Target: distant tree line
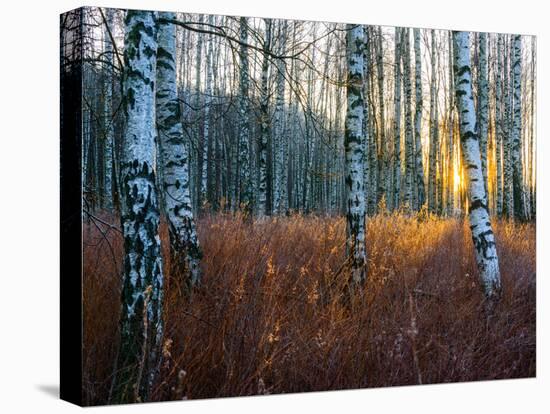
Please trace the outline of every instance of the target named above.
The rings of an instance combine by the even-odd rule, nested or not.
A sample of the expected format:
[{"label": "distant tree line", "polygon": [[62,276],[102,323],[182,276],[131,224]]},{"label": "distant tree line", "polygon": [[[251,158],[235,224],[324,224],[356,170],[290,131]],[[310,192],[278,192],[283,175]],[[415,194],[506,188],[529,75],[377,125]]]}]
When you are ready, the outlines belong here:
[{"label": "distant tree line", "polygon": [[[244,206],[262,215],[286,214],[290,211],[341,213],[345,211],[344,155],[345,85],[345,25],[340,24],[176,14],[176,63],[178,99],[182,124],[189,155],[190,190],[194,213],[206,210],[236,210]],[[403,208],[417,211],[424,207],[437,215],[455,215],[467,212],[466,179],[458,137],[458,115],[453,90],[455,80],[452,70],[453,48],[450,32],[442,30],[365,27],[365,60],[368,66],[365,93],[369,151],[365,161],[365,183],[368,215]],[[480,135],[482,166],[491,214],[523,220],[533,219],[536,213],[535,150],[535,38],[498,34],[474,33],[470,36],[476,128]],[[119,197],[116,176],[120,155],[124,120],[120,98],[123,40],[123,11],[90,9],[85,18],[85,77],[83,173],[87,191],[94,207],[109,208]]]}]

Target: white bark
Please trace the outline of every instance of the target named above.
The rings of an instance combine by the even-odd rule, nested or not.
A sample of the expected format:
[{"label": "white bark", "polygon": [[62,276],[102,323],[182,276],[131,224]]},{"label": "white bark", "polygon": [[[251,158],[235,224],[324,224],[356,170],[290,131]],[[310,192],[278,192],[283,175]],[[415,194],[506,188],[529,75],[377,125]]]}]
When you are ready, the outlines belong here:
[{"label": "white bark", "polygon": [[[425,194],[424,175],[422,158],[421,126],[423,101],[422,96],[422,71],[420,49],[420,29],[414,29],[415,70],[415,110],[414,123],[415,127],[414,136],[414,167],[415,175],[414,179],[416,200],[415,207],[417,209],[421,208],[425,202]],[[435,60],[435,56],[431,58]],[[432,30],[432,37],[434,32]]]},{"label": "white bark", "polygon": [[448,58],[449,74],[449,109],[448,120],[449,128],[448,153],[449,165],[447,170],[449,175],[447,209],[449,215],[453,216],[455,212],[454,197],[455,178],[454,175],[454,156],[455,152],[454,147],[454,115],[456,106],[454,99],[454,82],[453,65],[454,67],[453,58],[453,49],[452,32],[449,32],[448,37],[449,59]]},{"label": "white bark", "polygon": [[[365,105],[365,109],[364,113],[366,114],[364,122],[365,128],[364,140],[368,140],[368,153],[364,156],[368,159],[369,165],[369,174],[367,208],[369,215],[374,215],[378,210],[378,182],[379,178],[378,159],[378,146],[375,128],[375,113],[373,105]],[[364,83],[364,102],[369,102],[369,97],[373,102],[375,98],[374,91],[375,82],[374,75],[374,71],[369,72],[363,77]],[[365,27],[364,30],[367,47],[366,52],[368,56],[368,67],[372,67],[374,46],[374,27]]]},{"label": "white bark", "polygon": [[[203,121],[203,134],[202,147],[201,182],[200,186],[201,202],[203,204],[208,201],[208,179],[210,135],[210,112],[212,92],[212,35],[208,35],[206,47],[206,74],[205,85]],[[213,15],[210,15],[208,19],[208,24],[213,26]]]},{"label": "white bark", "polygon": [[526,219],[525,208],[525,201],[523,183],[522,129],[521,77],[521,62],[522,54],[521,35],[513,35],[513,59],[512,63],[513,85],[513,108],[512,139],[511,156],[513,172],[512,173],[514,217],[522,220]]},{"label": "white bark", "polygon": [[269,65],[269,59],[268,55],[271,45],[271,37],[272,21],[269,19],[264,19],[265,23],[265,33],[263,49],[263,58],[261,70],[260,103],[260,129],[259,152],[259,175],[258,198],[258,215],[261,217],[268,214],[267,207],[267,150],[270,131],[271,123],[268,111],[269,107],[268,85]]},{"label": "white bark", "polygon": [[[196,149],[193,154],[193,161],[192,170],[195,172],[194,177],[193,190],[195,203],[196,207],[202,207],[203,200],[201,190],[201,181],[202,175],[199,169],[201,167],[202,161],[200,156],[202,151],[199,143],[201,142],[201,130],[204,131],[204,124],[200,122],[200,112],[203,104],[201,97],[201,72],[203,49],[203,40],[204,36],[201,34],[197,34],[197,45],[195,61],[195,73],[194,96],[193,103],[195,110],[194,122],[196,126],[194,145]],[[203,15],[198,15],[198,24],[202,24],[204,19]]]},{"label": "white bark", "polygon": [[403,52],[402,56],[405,99],[405,172],[404,193],[403,200],[405,208],[410,211],[414,209],[413,191],[414,175],[414,162],[415,164],[412,122],[411,106],[412,94],[411,82],[410,59],[410,40],[409,29],[403,27],[401,41],[403,45]]},{"label": "white bark", "polygon": [[393,153],[394,163],[393,167],[394,171],[393,176],[393,200],[392,205],[393,209],[398,209],[400,202],[401,176],[401,91],[401,79],[402,75],[401,70],[401,53],[402,47],[400,37],[401,28],[395,27],[395,35],[394,82],[394,155]]},{"label": "white bark", "polygon": [[[274,145],[274,171],[273,208],[274,212],[279,214],[287,212],[288,207],[287,194],[286,190],[287,184],[285,166],[287,141],[284,111],[285,111],[285,77],[286,65],[284,59],[278,59],[276,66],[277,71],[276,78],[276,105],[274,119],[273,137]],[[279,34],[279,53],[284,55],[286,47],[287,20],[281,22],[281,28]]]},{"label": "white bark", "polygon": [[487,203],[486,195],[481,168],[481,161],[479,145],[479,138],[476,132],[475,124],[476,120],[472,92],[469,39],[469,32],[453,32],[456,51],[455,71],[456,77],[455,87],[460,119],[460,133],[463,161],[468,177],[469,217],[476,260],[485,295],[489,298],[496,297],[499,293],[501,285],[499,268],[495,237],[492,230]]},{"label": "white bark", "polygon": [[[108,209],[113,208],[113,155],[114,127],[112,110],[113,88],[113,69],[110,64],[106,64],[104,71],[105,75],[104,96],[104,137],[105,141],[104,148],[104,159],[105,171],[103,187],[104,192],[103,197],[103,205]],[[109,34],[109,30],[113,30],[113,19],[115,10],[111,8],[106,8],[106,19],[104,33],[105,55],[104,59],[112,64],[114,62],[113,45]]]},{"label": "white bark", "polygon": [[[125,49],[124,53],[126,65],[123,86],[123,92],[125,101],[126,129],[124,134],[121,164],[122,211],[121,218],[124,241],[124,277],[122,293],[121,339],[114,395],[118,402],[133,402],[138,396],[143,400],[147,399],[156,369],[158,350],[163,333],[162,315],[163,277],[160,240],[158,235],[159,221],[159,210],[155,177],[155,142],[156,136],[154,94],[157,46],[156,39],[156,13],[129,10],[126,19]],[[144,314],[148,322],[144,324]]]},{"label": "white bark", "polygon": [[[368,208],[369,202],[372,203],[371,198],[376,202],[376,193],[371,194],[371,179],[372,181],[370,166],[370,161],[369,157],[371,150],[369,131],[369,113],[367,105],[363,105],[363,138],[362,142],[363,146],[363,183],[365,204]],[[365,68],[368,68],[370,59],[368,45],[369,40],[368,37],[368,28],[364,26],[363,31],[364,36],[363,55],[363,70],[365,73]],[[363,97],[364,103],[367,99],[369,86],[369,78],[363,74]],[[337,107],[339,107],[339,98],[337,101]]]},{"label": "white bark", "polygon": [[239,83],[239,138],[238,189],[238,196],[240,207],[246,210],[250,209],[252,201],[252,189],[250,165],[250,149],[249,126],[249,83],[250,79],[249,74],[248,48],[246,46],[248,39],[248,22],[246,17],[240,17],[240,39],[241,43],[239,53],[240,64]]},{"label": "white bark", "polygon": [[514,213],[513,186],[512,144],[513,94],[512,92],[513,84],[512,68],[513,70],[512,57],[513,51],[512,47],[508,47],[504,59],[504,78],[503,87],[505,92],[504,97],[505,102],[503,119],[504,133],[504,141],[503,145],[504,149],[504,173],[503,196],[503,208],[505,215],[509,218],[513,218]]},{"label": "white bark", "polygon": [[[432,28],[431,33],[431,71],[430,94],[430,133],[429,156],[429,168],[428,191],[428,208],[430,212],[435,214],[437,210],[436,175],[437,176],[436,166],[437,160],[437,151],[439,147],[439,138],[437,102],[436,75],[436,51],[435,32]],[[418,131],[420,131],[420,127],[418,127]]]},{"label": "white bark", "polygon": [[348,70],[347,83],[347,107],[345,125],[345,169],[347,196],[347,209],[346,213],[347,225],[347,251],[351,263],[352,275],[352,281],[357,284],[363,283],[366,278],[365,220],[365,202],[363,182],[363,118],[364,114],[363,87],[364,70],[363,65],[364,31],[362,26],[347,24],[346,42]]},{"label": "white bark", "polygon": [[[175,62],[176,51],[175,36],[175,26],[171,24],[161,24],[158,33],[156,104],[156,112],[161,151],[165,208],[169,226],[171,250],[174,267],[188,276],[185,281],[189,289],[200,280],[200,270],[199,266],[201,254],[194,220],[190,193],[189,154],[184,138],[177,92]],[[175,18],[174,13],[160,13],[161,17],[168,20]]]},{"label": "white bark", "polygon": [[385,97],[384,90],[384,72],[382,31],[381,26],[378,26],[377,34],[376,51],[377,82],[378,84],[378,121],[379,127],[378,138],[380,154],[378,168],[378,178],[377,201],[380,201],[387,193],[388,155],[388,148],[385,130],[385,108],[384,101]]},{"label": "white bark", "polygon": [[488,104],[487,55],[487,33],[479,33],[479,56],[478,79],[478,127],[483,177],[485,189],[488,190],[487,177],[487,155],[488,133]]},{"label": "white bark", "polygon": [[495,139],[496,151],[496,207],[497,215],[501,216],[503,208],[503,182],[502,173],[503,169],[502,158],[502,152],[504,130],[503,121],[503,94],[502,75],[503,69],[502,58],[503,60],[502,52],[504,47],[502,34],[498,34],[497,47],[497,60],[496,81],[495,90],[496,88],[495,107],[495,117],[496,135]]}]

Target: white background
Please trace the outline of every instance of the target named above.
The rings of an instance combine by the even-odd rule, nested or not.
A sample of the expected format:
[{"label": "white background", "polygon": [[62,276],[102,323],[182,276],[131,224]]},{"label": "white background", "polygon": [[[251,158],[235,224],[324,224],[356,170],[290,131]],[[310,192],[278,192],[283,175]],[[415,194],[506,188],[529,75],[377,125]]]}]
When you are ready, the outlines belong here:
[{"label": "white background", "polygon": [[12,0],[2,3],[0,30],[0,129],[0,278],[0,411],[7,413],[64,413],[77,411],[76,407],[57,399],[58,382],[59,242],[58,219],[59,198],[58,67],[58,14],[81,5],[89,5],[286,18],[453,29],[509,32],[538,35],[538,197],[538,283],[537,379],[304,394],[281,396],[209,400],[127,406],[107,409],[122,413],[137,412],[231,412],[248,413],[382,411],[469,413],[488,411],[498,413],[521,413],[542,412],[544,406],[550,406],[545,394],[550,393],[548,357],[548,259],[548,212],[548,146],[546,140],[548,132],[549,38],[549,13],[541,0],[492,1],[474,0],[470,1],[374,0],[353,1],[291,0],[259,1],[229,0],[173,1],[163,0],[103,1],[93,4],[64,0],[35,2]]}]

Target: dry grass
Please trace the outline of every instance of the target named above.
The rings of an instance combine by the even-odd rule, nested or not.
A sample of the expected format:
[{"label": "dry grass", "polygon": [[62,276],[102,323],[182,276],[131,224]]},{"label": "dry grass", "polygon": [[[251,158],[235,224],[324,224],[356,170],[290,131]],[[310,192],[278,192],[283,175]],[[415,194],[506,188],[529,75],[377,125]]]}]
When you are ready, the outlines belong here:
[{"label": "dry grass", "polygon": [[[297,216],[248,223],[229,214],[203,217],[198,224],[200,238],[204,252],[202,284],[189,299],[179,295],[179,274],[166,274],[164,361],[159,380],[155,386],[153,400],[215,397],[416,384],[526,377],[535,376],[536,345],[535,318],[535,226],[496,222],[495,227],[504,288],[502,299],[491,318],[486,317],[475,265],[468,225],[458,219],[430,219],[423,221],[399,215],[373,217],[368,221],[369,279],[363,293],[357,292],[347,304],[341,299],[347,271],[339,271],[343,262],[345,222],[342,218]],[[122,253],[121,237],[112,229],[107,236],[111,245],[92,224],[85,227],[85,253],[84,278],[84,401],[89,404],[106,404],[116,347],[120,276],[113,262],[115,257],[120,268]],[[163,225],[161,236],[167,254],[167,231]]]}]

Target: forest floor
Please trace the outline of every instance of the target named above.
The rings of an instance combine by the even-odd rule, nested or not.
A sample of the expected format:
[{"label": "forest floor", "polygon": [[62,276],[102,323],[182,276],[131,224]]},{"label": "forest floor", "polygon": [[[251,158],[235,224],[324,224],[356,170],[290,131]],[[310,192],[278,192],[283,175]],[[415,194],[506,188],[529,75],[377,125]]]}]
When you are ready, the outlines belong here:
[{"label": "forest floor", "polygon": [[[363,291],[348,297],[344,288],[349,273],[342,267],[345,251],[345,222],[343,218],[296,215],[250,223],[228,214],[215,214],[198,219],[198,231],[203,253],[203,282],[189,298],[180,293],[181,277],[165,259],[165,284],[163,365],[151,399],[166,400],[297,392],[400,385],[529,377],[536,375],[536,264],[535,225],[494,221],[503,287],[502,299],[488,318],[476,269],[468,223],[460,219],[412,218],[401,215],[379,215],[368,220],[369,279]],[[84,403],[106,404],[116,352],[121,283],[122,239],[119,233],[96,221],[84,224]],[[165,224],[161,229],[164,257],[168,257],[168,236]],[[117,219],[101,216],[105,221],[117,223]]]}]

